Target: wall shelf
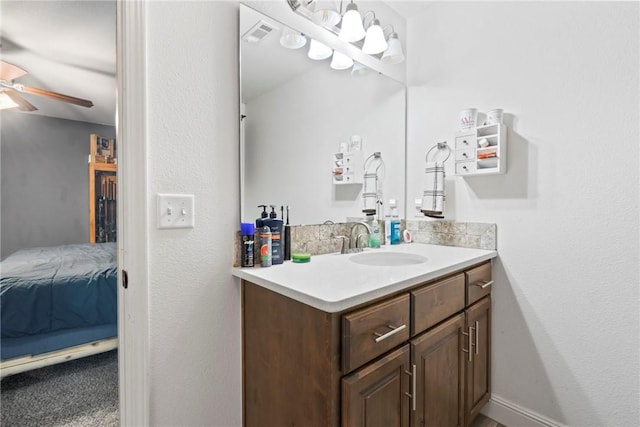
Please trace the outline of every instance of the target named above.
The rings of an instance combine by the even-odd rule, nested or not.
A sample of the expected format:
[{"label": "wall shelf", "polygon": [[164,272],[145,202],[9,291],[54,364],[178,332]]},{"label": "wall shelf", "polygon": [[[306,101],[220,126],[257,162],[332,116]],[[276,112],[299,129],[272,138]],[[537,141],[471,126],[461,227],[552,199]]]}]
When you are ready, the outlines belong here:
[{"label": "wall shelf", "polygon": [[507,165],[507,146],[506,127],[502,124],[493,124],[476,127],[472,129],[456,132],[455,137],[455,174],[459,176],[471,176],[495,174],[502,174],[506,173]]},{"label": "wall shelf", "polygon": [[337,153],[333,154],[333,182],[335,185],[354,184],[364,184],[364,155],[362,151],[351,151],[344,153]]}]

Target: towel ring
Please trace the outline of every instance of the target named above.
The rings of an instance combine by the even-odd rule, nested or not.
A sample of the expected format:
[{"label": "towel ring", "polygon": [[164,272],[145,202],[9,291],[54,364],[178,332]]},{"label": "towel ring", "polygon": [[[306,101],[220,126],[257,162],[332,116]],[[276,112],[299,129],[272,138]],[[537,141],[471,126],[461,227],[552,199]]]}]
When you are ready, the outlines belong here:
[{"label": "towel ring", "polygon": [[[446,158],[442,161],[443,163],[447,161],[451,154],[451,148],[448,146],[446,141],[442,141],[444,142],[439,142],[435,145],[430,148],[427,153],[425,157],[425,161],[428,162],[429,160],[429,156],[432,152],[435,149],[439,150],[443,150],[445,149],[447,150],[447,154]],[[433,157],[437,156],[437,152]]]}]

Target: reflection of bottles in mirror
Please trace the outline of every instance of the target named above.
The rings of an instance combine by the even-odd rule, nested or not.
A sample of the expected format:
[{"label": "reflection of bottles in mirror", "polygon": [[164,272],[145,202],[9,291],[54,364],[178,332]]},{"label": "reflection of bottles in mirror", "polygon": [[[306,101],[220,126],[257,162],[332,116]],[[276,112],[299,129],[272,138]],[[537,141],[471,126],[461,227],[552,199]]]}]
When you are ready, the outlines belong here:
[{"label": "reflection of bottles in mirror", "polygon": [[380,228],[378,220],[374,218],[371,225],[371,233],[369,239],[369,247],[374,248],[380,248],[381,244]]}]

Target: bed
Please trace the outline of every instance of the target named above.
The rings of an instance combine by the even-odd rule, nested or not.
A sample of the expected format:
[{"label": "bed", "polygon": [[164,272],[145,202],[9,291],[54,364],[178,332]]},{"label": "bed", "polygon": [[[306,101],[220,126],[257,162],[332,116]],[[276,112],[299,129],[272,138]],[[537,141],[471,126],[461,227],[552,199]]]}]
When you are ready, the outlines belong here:
[{"label": "bed", "polygon": [[117,347],[117,272],[115,243],[77,244],[19,250],[5,258],[0,264],[0,377],[111,350]]}]

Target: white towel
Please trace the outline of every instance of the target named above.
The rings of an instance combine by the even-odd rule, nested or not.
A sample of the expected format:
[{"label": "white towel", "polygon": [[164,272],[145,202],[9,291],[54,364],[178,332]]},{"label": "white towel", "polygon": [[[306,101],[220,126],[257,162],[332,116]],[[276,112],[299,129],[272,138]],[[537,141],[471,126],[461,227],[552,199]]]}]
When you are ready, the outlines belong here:
[{"label": "white towel", "polygon": [[445,197],[445,179],[444,162],[427,162],[427,165],[425,169],[425,189],[423,194],[421,210],[424,215],[427,216],[439,218],[444,218],[443,214]]}]

